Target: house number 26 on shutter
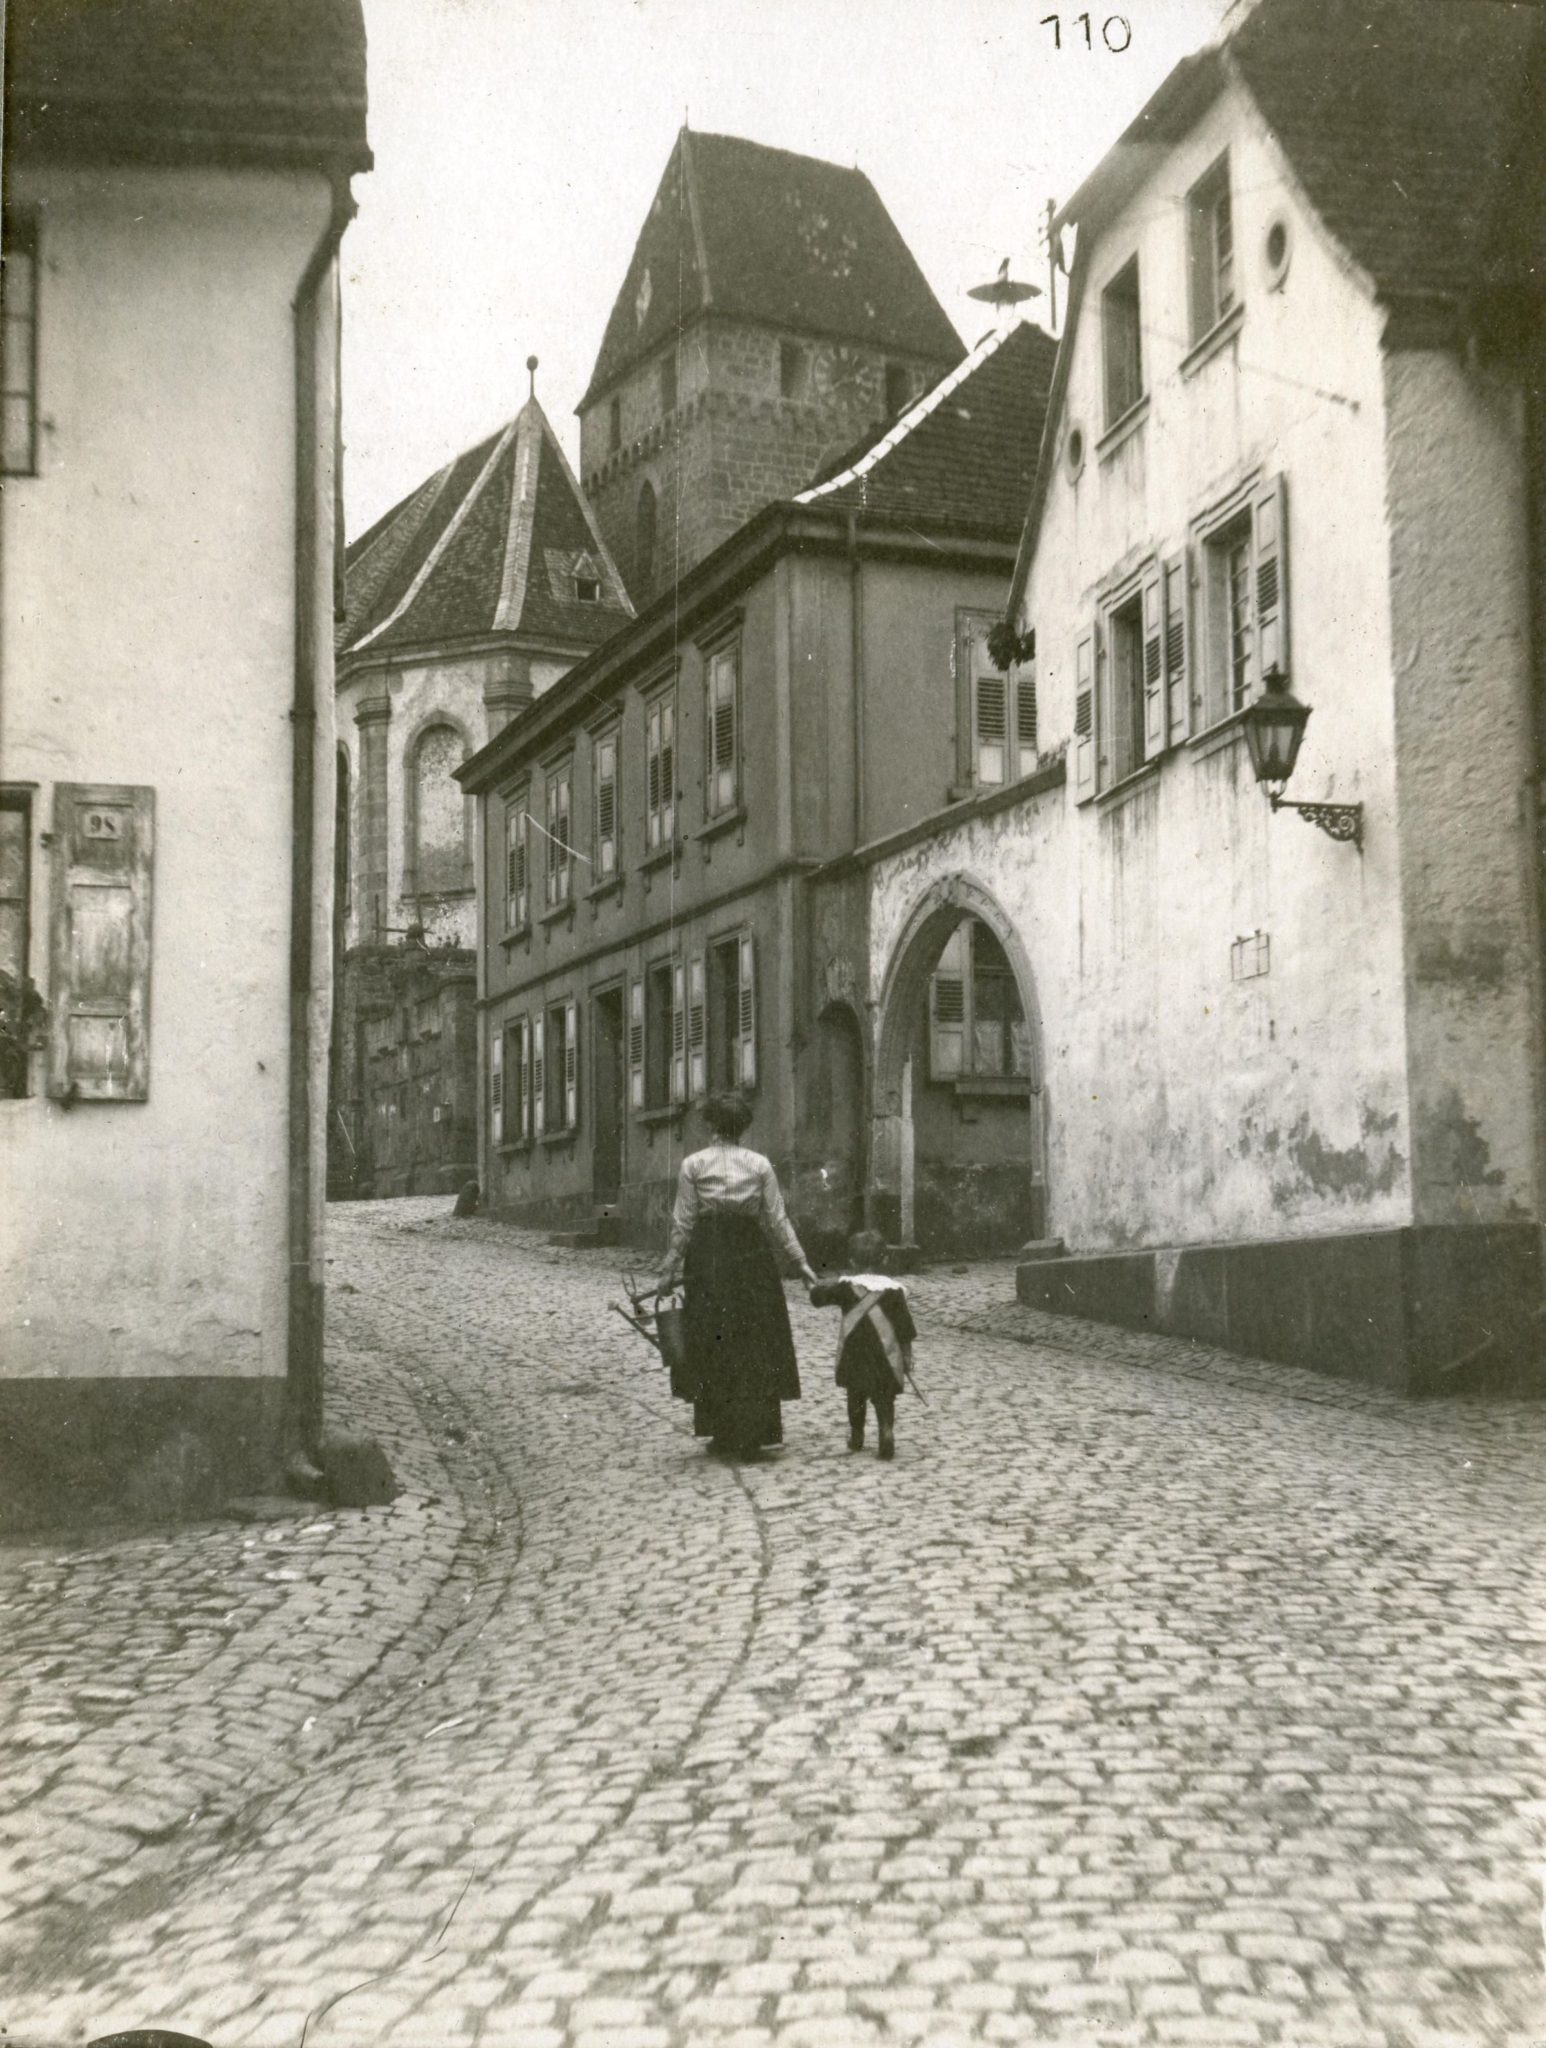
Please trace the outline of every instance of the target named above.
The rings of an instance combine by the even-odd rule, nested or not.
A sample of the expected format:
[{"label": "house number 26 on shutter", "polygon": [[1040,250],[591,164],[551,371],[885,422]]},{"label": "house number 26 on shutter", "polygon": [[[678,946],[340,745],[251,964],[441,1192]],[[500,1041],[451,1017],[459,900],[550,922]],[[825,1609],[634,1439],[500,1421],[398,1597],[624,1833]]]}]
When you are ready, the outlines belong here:
[{"label": "house number 26 on shutter", "polygon": [[[1132,37],[1131,24],[1125,16],[1113,15],[1103,21],[1100,33],[1105,47],[1114,54],[1121,54],[1129,47]],[[1082,13],[1071,20],[1071,46],[1076,46],[1076,38],[1072,32],[1082,27],[1084,41],[1087,49],[1093,48],[1092,16],[1088,13]],[[1054,33],[1054,48],[1062,48],[1062,17],[1055,14],[1040,19],[1038,26],[1052,26]]]}]

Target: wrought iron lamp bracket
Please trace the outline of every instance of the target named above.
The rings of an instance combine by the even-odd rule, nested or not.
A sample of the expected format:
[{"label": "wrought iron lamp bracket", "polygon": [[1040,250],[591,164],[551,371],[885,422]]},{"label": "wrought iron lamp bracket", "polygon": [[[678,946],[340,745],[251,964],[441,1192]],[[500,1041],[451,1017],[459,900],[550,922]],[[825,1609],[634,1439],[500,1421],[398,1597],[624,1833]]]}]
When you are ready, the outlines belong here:
[{"label": "wrought iron lamp bracket", "polygon": [[1270,807],[1275,811],[1286,809],[1296,811],[1338,843],[1352,843],[1361,853],[1363,844],[1363,803],[1344,804],[1313,802],[1295,802],[1269,790]]}]

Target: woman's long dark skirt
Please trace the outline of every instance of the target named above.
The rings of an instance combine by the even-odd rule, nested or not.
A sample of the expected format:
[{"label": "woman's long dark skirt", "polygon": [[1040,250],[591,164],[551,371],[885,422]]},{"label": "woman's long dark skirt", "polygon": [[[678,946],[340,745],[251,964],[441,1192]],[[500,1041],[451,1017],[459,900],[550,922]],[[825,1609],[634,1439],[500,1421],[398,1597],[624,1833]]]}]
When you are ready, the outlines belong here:
[{"label": "woman's long dark skirt", "polygon": [[687,1368],[685,1392],[694,1402],[694,1433],[712,1438],[727,1450],[746,1451],[783,1441],[780,1402],[800,1397],[796,1357],[785,1298],[774,1256],[757,1218],[740,1214],[713,1211],[700,1215],[686,1249],[683,1268]]}]

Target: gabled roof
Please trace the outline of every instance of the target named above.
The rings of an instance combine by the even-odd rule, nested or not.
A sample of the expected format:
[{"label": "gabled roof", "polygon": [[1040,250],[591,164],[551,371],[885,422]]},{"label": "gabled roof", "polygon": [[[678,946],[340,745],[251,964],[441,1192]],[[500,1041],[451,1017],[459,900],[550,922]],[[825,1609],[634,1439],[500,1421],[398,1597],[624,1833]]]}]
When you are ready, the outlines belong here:
[{"label": "gabled roof", "polygon": [[[534,396],[506,427],[446,465],[367,530],[347,550],[345,619],[339,643],[341,657],[511,633],[588,650],[600,644],[632,616],[632,605],[551,426]],[[576,587],[591,580],[600,587],[597,602],[581,602]]]},{"label": "gabled roof", "polygon": [[1020,529],[1033,480],[1058,344],[1039,327],[1022,322],[990,334],[947,376],[876,439],[872,437],[834,465],[836,473],[799,494],[796,503],[847,507],[927,523],[1014,534]]},{"label": "gabled roof", "polygon": [[1123,201],[1232,74],[1249,91],[1326,226],[1387,299],[1461,298],[1507,271],[1522,277],[1546,255],[1542,221],[1542,101],[1546,14],[1533,0],[1260,0],[1228,39],[1179,63],[1060,216],[1091,226]]},{"label": "gabled roof", "polygon": [[1537,5],[1500,0],[1264,0],[1225,47],[1324,222],[1386,297],[1465,296],[1509,258],[1503,244],[1521,212],[1536,222],[1535,250],[1541,252],[1542,190],[1538,149],[1546,17]]},{"label": "gabled roof", "polygon": [[951,365],[963,354],[960,339],[867,176],[861,171],[734,137],[683,131],[677,139],[610,315],[582,409],[638,362],[707,312],[791,331],[839,339]]},{"label": "gabled roof", "polygon": [[343,170],[366,170],[372,161],[366,138],[366,52],[361,0],[9,0],[5,13],[7,149],[57,156],[227,162],[325,163]]}]

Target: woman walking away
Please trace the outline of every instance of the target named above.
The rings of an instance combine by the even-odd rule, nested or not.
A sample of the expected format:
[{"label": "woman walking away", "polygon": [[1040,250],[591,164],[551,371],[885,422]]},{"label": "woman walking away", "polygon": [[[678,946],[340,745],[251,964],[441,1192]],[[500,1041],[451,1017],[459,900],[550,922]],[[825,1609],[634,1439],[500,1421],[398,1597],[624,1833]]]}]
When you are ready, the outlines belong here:
[{"label": "woman walking away", "polygon": [[732,1092],[709,1098],[702,1110],[714,1139],[682,1162],[661,1286],[684,1282],[688,1388],[694,1403],[695,1434],[710,1437],[716,1448],[742,1455],[782,1441],[781,1401],[799,1398],[800,1388],[788,1312],[770,1240],[781,1249],[809,1286],[816,1280],[788,1218],[774,1170],[766,1157],[738,1143],[753,1114],[744,1097]]}]

